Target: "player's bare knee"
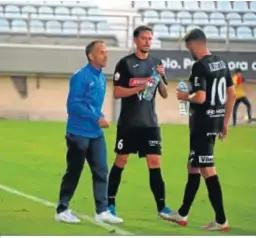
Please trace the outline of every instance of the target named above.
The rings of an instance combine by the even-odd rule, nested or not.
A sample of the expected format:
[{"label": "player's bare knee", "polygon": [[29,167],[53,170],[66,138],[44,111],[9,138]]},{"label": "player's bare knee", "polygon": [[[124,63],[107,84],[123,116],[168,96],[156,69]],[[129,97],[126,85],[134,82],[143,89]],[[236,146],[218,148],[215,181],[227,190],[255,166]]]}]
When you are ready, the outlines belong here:
[{"label": "player's bare knee", "polygon": [[124,168],[127,163],[129,156],[125,154],[126,155],[120,155],[120,154],[116,156],[115,165],[121,168]]},{"label": "player's bare knee", "polygon": [[200,171],[203,177],[206,179],[210,177],[215,176],[217,174],[216,169],[215,167],[204,167],[206,168],[201,168]]},{"label": "player's bare knee", "polygon": [[160,168],[161,164],[160,163],[160,156],[158,155],[148,155],[146,156],[147,160],[148,168],[151,169]]},{"label": "player's bare knee", "polygon": [[188,173],[191,174],[200,174],[200,169],[198,168],[193,167],[189,166],[188,167]]}]

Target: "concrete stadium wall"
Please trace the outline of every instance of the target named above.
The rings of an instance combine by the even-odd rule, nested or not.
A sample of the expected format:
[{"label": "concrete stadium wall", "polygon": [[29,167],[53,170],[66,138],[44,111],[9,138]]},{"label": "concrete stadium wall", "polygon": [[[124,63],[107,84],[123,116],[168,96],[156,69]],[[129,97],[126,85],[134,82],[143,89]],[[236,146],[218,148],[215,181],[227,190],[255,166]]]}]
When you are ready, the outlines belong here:
[{"label": "concrete stadium wall", "polygon": [[[0,118],[5,119],[45,120],[58,120],[62,121],[66,119],[66,99],[68,91],[68,85],[69,81],[68,78],[49,78],[39,77],[41,78],[31,77],[27,77],[27,89],[28,93],[26,98],[22,98],[18,92],[11,78],[7,76],[0,76]],[[175,97],[176,82],[169,82],[169,98],[165,100],[157,96],[157,111],[159,115],[159,121],[162,123],[186,123],[188,118],[179,116],[178,109],[178,103]],[[107,93],[104,105],[103,111],[108,121],[113,121],[114,109],[114,103],[112,95],[112,82],[109,80],[107,88]],[[256,84],[251,84],[247,85],[248,96],[253,104],[254,115],[256,115]],[[240,108],[240,117],[244,117],[245,113],[244,108]]]}]

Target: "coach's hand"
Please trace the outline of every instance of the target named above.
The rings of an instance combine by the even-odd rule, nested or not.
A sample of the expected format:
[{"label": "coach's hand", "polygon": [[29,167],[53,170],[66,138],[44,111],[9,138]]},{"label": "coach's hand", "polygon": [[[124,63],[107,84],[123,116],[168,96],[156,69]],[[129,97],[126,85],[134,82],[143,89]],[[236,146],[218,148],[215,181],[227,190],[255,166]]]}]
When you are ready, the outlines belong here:
[{"label": "coach's hand", "polygon": [[105,120],[105,117],[104,119],[103,117],[99,119],[98,123],[101,128],[108,128],[109,127],[109,123]]},{"label": "coach's hand", "polygon": [[165,69],[163,65],[158,65],[156,71],[157,71],[159,75],[164,76],[165,74]]},{"label": "coach's hand", "polygon": [[188,94],[189,96],[188,92],[184,92],[177,89],[176,92],[177,99],[183,101],[187,101],[188,99]]}]

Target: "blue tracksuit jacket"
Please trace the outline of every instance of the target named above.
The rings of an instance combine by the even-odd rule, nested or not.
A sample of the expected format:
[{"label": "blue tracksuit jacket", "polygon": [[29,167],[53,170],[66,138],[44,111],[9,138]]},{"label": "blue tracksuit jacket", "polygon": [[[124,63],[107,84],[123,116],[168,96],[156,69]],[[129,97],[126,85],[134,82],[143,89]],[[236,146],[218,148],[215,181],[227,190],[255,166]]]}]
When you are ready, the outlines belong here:
[{"label": "blue tracksuit jacket", "polygon": [[67,126],[67,133],[72,133],[72,134],[88,138],[95,138],[103,135],[103,130],[99,127],[98,122],[99,118],[104,116],[101,111],[106,91],[106,80],[105,76],[102,71],[95,68],[90,63],[85,66],[72,75],[70,82],[70,86],[69,91],[67,102],[67,111],[68,115]]}]

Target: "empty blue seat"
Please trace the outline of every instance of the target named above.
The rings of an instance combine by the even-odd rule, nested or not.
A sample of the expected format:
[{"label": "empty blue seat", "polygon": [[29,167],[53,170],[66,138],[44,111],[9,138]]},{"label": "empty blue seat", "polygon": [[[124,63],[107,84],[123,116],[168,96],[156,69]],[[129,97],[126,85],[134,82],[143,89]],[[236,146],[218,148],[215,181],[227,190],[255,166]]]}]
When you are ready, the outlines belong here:
[{"label": "empty blue seat", "polygon": [[71,14],[77,16],[85,16],[86,14],[86,13],[85,9],[84,9],[80,7],[75,7],[71,9]]},{"label": "empty blue seat", "polygon": [[256,2],[254,1],[250,1],[250,10],[255,11],[256,11]]},{"label": "empty blue seat", "polygon": [[176,21],[175,14],[173,12],[169,11],[162,11],[160,14],[161,21],[164,23],[176,23]]},{"label": "empty blue seat", "polygon": [[159,16],[157,12],[153,10],[147,10],[143,12],[143,20],[147,22],[152,22],[150,23],[154,22],[158,22],[159,20]]},{"label": "empty blue seat", "polygon": [[12,20],[11,25],[11,31],[13,32],[22,33],[26,33],[28,30],[26,22],[23,20]]},{"label": "empty blue seat", "polygon": [[78,24],[76,22],[72,21],[65,21],[63,24],[63,33],[70,34],[77,34],[78,32]]},{"label": "empty blue seat", "polygon": [[226,24],[224,15],[222,13],[218,12],[214,12],[210,14],[210,23],[213,24],[220,25],[224,25]]},{"label": "empty blue seat", "polygon": [[149,6],[149,1],[133,1],[134,3],[134,7],[139,9],[140,8],[148,8]]},{"label": "empty blue seat", "polygon": [[49,33],[58,33],[58,34],[62,32],[61,27],[61,23],[59,21],[53,20],[49,20],[51,21],[47,21],[46,24],[46,32]]},{"label": "empty blue seat", "polygon": [[229,38],[236,38],[236,36],[234,28],[232,27],[226,28],[228,27],[224,26],[220,28],[220,35],[222,38],[226,38],[228,34]]},{"label": "empty blue seat", "polygon": [[185,34],[185,28],[183,26],[179,25],[174,25],[170,26],[170,36],[174,38],[180,38],[184,36]]},{"label": "empty blue seat", "polygon": [[44,26],[42,21],[38,20],[32,20],[28,23],[31,23],[29,24],[30,28],[30,32],[33,33],[43,33],[45,31]]},{"label": "empty blue seat", "polygon": [[41,6],[43,7],[39,7],[38,11],[39,15],[39,18],[46,19],[53,19],[54,17],[53,10],[54,9],[48,6]]},{"label": "empty blue seat", "polygon": [[166,9],[165,1],[151,1],[151,7],[155,9]]},{"label": "empty blue seat", "polygon": [[96,32],[95,25],[93,22],[87,21],[83,21],[82,23],[81,21],[80,28],[80,33],[83,34],[94,33]]},{"label": "empty blue seat", "polygon": [[97,32],[101,34],[110,35],[114,34],[113,33],[111,28],[108,22],[107,21],[104,21],[97,23]]},{"label": "empty blue seat", "polygon": [[205,12],[195,12],[193,16],[193,20],[194,18],[193,22],[196,24],[207,24],[209,23],[208,16]]},{"label": "empty blue seat", "polygon": [[250,28],[245,26],[241,26],[237,28],[237,38],[242,39],[252,39],[253,37],[252,32]]},{"label": "empty blue seat", "polygon": [[167,2],[168,8],[168,9],[173,10],[179,10],[183,9],[182,2],[180,1],[169,1]]},{"label": "empty blue seat", "polygon": [[69,15],[70,13],[68,8],[66,7],[57,7],[55,10],[55,14],[58,15]]},{"label": "empty blue seat", "polygon": [[241,22],[241,16],[237,13],[231,12],[233,13],[228,13],[227,16],[227,20],[228,20],[230,25],[237,25],[241,24],[242,20]]},{"label": "empty blue seat", "polygon": [[11,18],[21,17],[21,12],[19,7],[14,5],[7,5],[5,9],[5,16]]},{"label": "empty blue seat", "polygon": [[184,1],[184,9],[187,10],[198,10],[199,9],[198,2],[199,1]]},{"label": "empty blue seat", "polygon": [[216,10],[214,1],[200,1],[200,3],[201,9],[206,10]]},{"label": "empty blue seat", "polygon": [[217,27],[215,26],[205,26],[204,29],[205,35],[206,33],[207,38],[218,38],[219,36],[219,32]]},{"label": "empty blue seat", "polygon": [[186,24],[190,24],[192,22],[192,18],[190,13],[186,11],[181,11],[177,13],[177,20],[182,23]]},{"label": "empty blue seat", "polygon": [[217,9],[223,11],[228,11],[232,10],[231,6],[231,2],[229,1],[217,1]]},{"label": "empty blue seat", "polygon": [[169,35],[168,27],[166,25],[162,24],[155,24],[153,27],[154,34],[158,37],[168,37]]},{"label": "empty blue seat", "polygon": [[88,11],[88,15],[89,15],[91,20],[106,20],[106,17],[103,15],[102,14],[101,9],[97,8],[99,7],[91,7],[93,8],[89,8]]},{"label": "empty blue seat", "polygon": [[249,13],[245,13],[243,17],[243,21],[245,24],[252,25],[256,25],[256,15],[253,13],[247,12]]},{"label": "empty blue seat", "polygon": [[26,17],[28,17],[29,13],[31,17],[32,14],[36,14],[36,8],[34,6],[28,5],[23,7],[22,8],[22,15]]},{"label": "empty blue seat", "polygon": [[6,19],[0,18],[0,31],[1,33],[5,32],[9,32],[10,29],[8,21]]},{"label": "empty blue seat", "polygon": [[4,15],[3,7],[1,5],[0,7],[0,17],[3,17]]},{"label": "empty blue seat", "polygon": [[246,11],[248,10],[248,6],[246,1],[233,1],[233,9],[237,11]]}]

